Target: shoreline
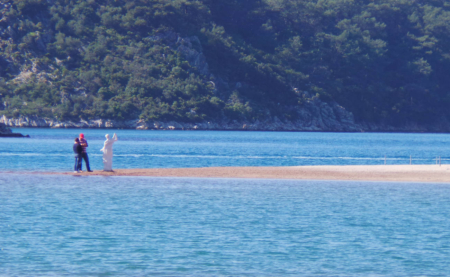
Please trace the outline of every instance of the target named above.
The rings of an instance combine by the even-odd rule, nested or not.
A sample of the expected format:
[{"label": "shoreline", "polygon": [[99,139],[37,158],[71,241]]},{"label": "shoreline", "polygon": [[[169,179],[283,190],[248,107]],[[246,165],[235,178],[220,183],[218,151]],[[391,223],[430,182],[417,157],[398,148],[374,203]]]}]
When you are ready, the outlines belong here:
[{"label": "shoreline", "polygon": [[21,116],[17,118],[9,118],[4,115],[0,117],[0,122],[11,128],[37,128],[60,129],[106,129],[153,130],[191,130],[214,131],[257,131],[280,132],[331,132],[354,133],[361,133],[365,132],[372,133],[450,133],[450,125],[445,127],[441,126],[424,126],[413,123],[409,123],[400,127],[396,127],[385,124],[376,124],[368,122],[356,122],[352,119],[341,121],[334,119],[329,119],[327,125],[323,122],[281,121],[277,118],[271,119],[251,121],[205,121],[197,122],[141,120],[137,119],[123,120],[101,119],[59,121],[51,118],[31,117]]},{"label": "shoreline", "polygon": [[[244,129],[240,128],[232,129],[172,129],[168,128],[160,129],[151,129],[117,127],[53,127],[31,126],[9,126],[9,128],[22,129],[47,129],[51,130],[64,129],[69,129],[76,130],[74,129],[85,130],[101,130],[112,131],[116,130],[118,131],[122,130],[143,131],[158,131],[165,132],[175,131],[192,132],[209,131],[228,132],[226,131],[235,132],[277,132],[300,133],[366,133],[379,133],[402,134],[450,134],[450,132],[446,130],[440,131],[407,130],[390,130],[386,129],[376,130],[355,130],[345,131],[323,130],[280,130],[258,129]],[[28,134],[23,137],[30,137]]]},{"label": "shoreline", "polygon": [[450,130],[433,130],[397,129],[388,128],[384,129],[369,129],[347,130],[310,129],[309,128],[303,129],[261,129],[239,128],[216,128],[206,128],[202,129],[196,128],[150,128],[128,127],[95,127],[91,126],[73,127],[62,127],[40,126],[8,126],[8,128],[23,129],[46,129],[53,130],[62,129],[104,130],[108,131],[113,130],[124,130],[147,131],[187,131],[185,132],[194,131],[214,131],[225,132],[229,131],[236,132],[279,132],[302,133],[382,133],[415,134],[450,134]]},{"label": "shoreline", "polygon": [[442,165],[376,165],[336,166],[300,166],[278,167],[219,167],[197,168],[161,168],[139,169],[116,169],[112,172],[105,172],[101,170],[95,170],[91,173],[85,172],[80,173],[66,172],[27,172],[31,174],[55,175],[78,176],[100,176],[111,177],[116,176],[139,177],[169,177],[192,178],[227,178],[250,179],[281,179],[304,180],[368,181],[389,182],[414,182],[437,183],[450,183],[450,165],[446,164]]}]

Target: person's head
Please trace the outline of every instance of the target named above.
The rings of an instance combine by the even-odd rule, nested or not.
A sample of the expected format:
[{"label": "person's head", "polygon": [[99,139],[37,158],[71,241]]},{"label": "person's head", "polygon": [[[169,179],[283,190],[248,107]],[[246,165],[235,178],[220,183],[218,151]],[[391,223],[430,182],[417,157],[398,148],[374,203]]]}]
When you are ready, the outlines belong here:
[{"label": "person's head", "polygon": [[105,135],[106,139],[109,139],[109,137],[110,139],[109,134],[107,134]]},{"label": "person's head", "polygon": [[79,143],[79,138],[75,138],[74,142],[75,140],[75,143]]},{"label": "person's head", "polygon": [[82,139],[84,138],[84,134],[82,133],[80,133],[79,138]]}]

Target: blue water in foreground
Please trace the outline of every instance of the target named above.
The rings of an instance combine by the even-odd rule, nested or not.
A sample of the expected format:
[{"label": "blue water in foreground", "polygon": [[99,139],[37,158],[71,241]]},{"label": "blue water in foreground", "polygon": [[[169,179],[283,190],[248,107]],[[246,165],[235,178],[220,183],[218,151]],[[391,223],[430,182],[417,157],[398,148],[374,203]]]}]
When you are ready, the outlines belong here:
[{"label": "blue water in foreground", "polygon": [[156,275],[183,276],[274,276],[280,275],[311,276],[443,276],[449,275],[450,239],[450,184],[423,184],[266,180],[99,177],[84,177],[1,174],[0,181],[0,275],[15,276],[63,275],[94,276],[122,275],[133,276]]},{"label": "blue water in foreground", "polygon": [[[450,184],[319,181],[171,178],[51,176],[23,173],[27,171],[71,171],[73,166],[72,143],[79,130],[16,129],[15,131],[32,135],[30,139],[0,138],[0,276],[206,276],[450,276]],[[240,166],[270,166],[384,164],[386,155],[386,164],[409,164],[411,154],[414,164],[435,164],[435,156],[442,156],[443,163],[448,162],[449,134],[372,134],[237,132],[197,132],[116,130],[119,140],[114,146],[114,168]],[[89,154],[94,171],[102,168],[100,149],[103,145],[105,130],[82,130],[89,142]]]},{"label": "blue water in foreground", "polygon": [[[440,156],[443,163],[450,163],[450,134],[340,133],[261,132],[190,131],[152,131],[116,130],[119,140],[114,146],[114,168],[200,167],[223,166],[285,166],[308,165],[365,165],[384,164],[385,158],[387,164],[409,164],[411,155],[413,164],[436,164],[436,157]],[[93,170],[103,169],[101,149],[107,132],[111,135],[115,131],[92,129],[81,130],[75,129],[24,129],[18,128],[13,131],[29,134],[32,138],[0,138],[0,170],[67,171],[73,168],[72,144],[74,139],[80,132],[84,133],[89,143],[88,153]]]}]

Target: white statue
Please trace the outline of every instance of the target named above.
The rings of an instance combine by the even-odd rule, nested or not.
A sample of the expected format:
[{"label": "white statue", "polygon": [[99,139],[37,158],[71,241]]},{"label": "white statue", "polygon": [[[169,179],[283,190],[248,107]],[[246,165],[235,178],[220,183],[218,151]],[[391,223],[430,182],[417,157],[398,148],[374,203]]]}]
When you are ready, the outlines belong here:
[{"label": "white statue", "polygon": [[104,172],[105,171],[113,171],[112,168],[112,164],[113,152],[112,148],[115,141],[116,142],[118,140],[116,135],[115,132],[112,139],[109,138],[109,134],[106,134],[105,137],[106,137],[106,141],[104,142],[104,146],[100,151],[104,152],[103,153]]}]

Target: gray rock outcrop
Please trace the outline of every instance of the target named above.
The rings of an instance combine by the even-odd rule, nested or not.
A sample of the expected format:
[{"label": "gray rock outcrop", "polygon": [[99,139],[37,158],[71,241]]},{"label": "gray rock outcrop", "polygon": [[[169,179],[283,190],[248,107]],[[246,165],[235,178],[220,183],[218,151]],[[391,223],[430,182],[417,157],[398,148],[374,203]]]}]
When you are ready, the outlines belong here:
[{"label": "gray rock outcrop", "polygon": [[0,124],[0,137],[30,137],[28,136],[23,136],[22,134],[18,133],[13,133],[10,128],[8,128],[5,124],[1,123]]},{"label": "gray rock outcrop", "polygon": [[1,123],[0,124],[0,135],[12,134],[10,133],[12,133],[11,129],[5,126],[5,124]]}]

